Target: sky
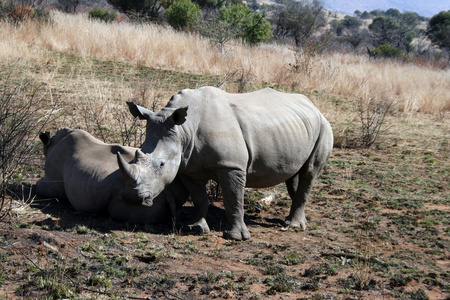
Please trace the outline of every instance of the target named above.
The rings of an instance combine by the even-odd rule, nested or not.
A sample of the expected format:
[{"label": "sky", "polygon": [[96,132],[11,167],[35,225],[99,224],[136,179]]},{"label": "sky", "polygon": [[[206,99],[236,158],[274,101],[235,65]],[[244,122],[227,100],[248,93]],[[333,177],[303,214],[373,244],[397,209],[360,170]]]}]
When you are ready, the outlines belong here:
[{"label": "sky", "polygon": [[359,10],[362,12],[366,10],[370,12],[371,11],[377,9],[386,11],[390,8],[396,8],[401,12],[410,11],[415,12],[422,16],[431,17],[441,11],[446,10],[444,11],[450,10],[450,0],[366,0],[362,1],[354,0],[323,0],[327,9],[338,12],[350,14],[353,14],[355,10]]}]

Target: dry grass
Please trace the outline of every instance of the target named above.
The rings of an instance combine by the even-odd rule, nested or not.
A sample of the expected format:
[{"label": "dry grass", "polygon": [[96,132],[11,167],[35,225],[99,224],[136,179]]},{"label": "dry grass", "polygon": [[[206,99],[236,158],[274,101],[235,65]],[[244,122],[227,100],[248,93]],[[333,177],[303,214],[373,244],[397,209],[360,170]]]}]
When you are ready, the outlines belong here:
[{"label": "dry grass", "polygon": [[53,12],[53,25],[41,25],[30,22],[18,27],[7,24],[1,24],[0,41],[0,59],[16,59],[45,63],[49,51],[54,51],[105,60],[122,61],[133,64],[197,74],[224,76],[238,70],[247,75],[254,86],[275,85],[283,89],[306,93],[315,90],[351,98],[367,99],[372,98],[387,101],[394,101],[400,111],[439,114],[450,110],[450,70],[440,70],[389,61],[370,61],[365,57],[348,54],[332,54],[314,58],[305,62],[300,58],[300,63],[307,63],[310,72],[302,72],[292,66],[296,64],[293,50],[283,46],[269,45],[262,45],[258,47],[247,47],[236,42],[227,46],[225,53],[220,53],[208,40],[193,34],[176,32],[169,28],[153,25],[135,25],[127,23],[107,24],[89,20],[85,15],[70,15]]}]

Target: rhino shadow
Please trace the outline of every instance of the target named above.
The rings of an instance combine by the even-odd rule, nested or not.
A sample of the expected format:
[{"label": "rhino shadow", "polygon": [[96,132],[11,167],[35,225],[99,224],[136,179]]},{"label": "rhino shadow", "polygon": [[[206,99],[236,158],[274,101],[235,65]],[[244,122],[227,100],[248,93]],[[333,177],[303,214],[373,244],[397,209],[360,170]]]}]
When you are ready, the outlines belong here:
[{"label": "rhino shadow", "polygon": [[[33,199],[29,205],[33,209],[40,210],[47,218],[38,220],[38,221],[31,219],[20,224],[21,227],[26,227],[37,226],[44,227],[49,230],[59,230],[76,231],[80,225],[97,231],[104,234],[119,230],[132,231],[139,231],[157,234],[169,235],[175,233],[185,235],[192,235],[196,233],[184,230],[186,226],[195,214],[195,209],[190,201],[183,206],[180,210],[175,225],[170,220],[160,224],[133,224],[114,220],[106,213],[91,213],[76,211],[68,200],[59,200],[55,198],[44,198],[36,195],[35,188],[35,184],[31,185],[24,185],[20,188],[16,186],[11,186],[8,189],[10,197],[21,198],[17,195],[30,195],[30,199]],[[227,222],[225,210],[212,202],[210,202],[208,212],[206,219],[212,230],[219,232],[226,228]],[[245,214],[246,222],[250,225],[265,227],[273,227],[273,225],[282,225],[284,220],[277,218],[265,218],[262,220],[258,215],[252,214]]]},{"label": "rhino shadow", "polygon": [[[187,204],[180,209],[175,225],[169,220],[160,224],[135,224],[113,220],[107,213],[91,213],[76,211],[68,200],[59,200],[55,198],[43,198],[36,195],[35,191],[35,185],[29,187],[34,198],[30,205],[31,208],[40,210],[44,214],[50,216],[44,220],[24,222],[21,226],[30,226],[32,225],[43,226],[50,230],[61,230],[76,231],[80,225],[84,226],[102,233],[110,233],[117,230],[134,231],[139,231],[157,234],[169,235],[175,233],[185,235],[190,235],[194,233],[185,230],[185,225],[187,225],[194,215],[195,210],[191,203]],[[224,209],[210,203],[207,220],[213,230],[220,231],[227,227],[227,222]]]}]

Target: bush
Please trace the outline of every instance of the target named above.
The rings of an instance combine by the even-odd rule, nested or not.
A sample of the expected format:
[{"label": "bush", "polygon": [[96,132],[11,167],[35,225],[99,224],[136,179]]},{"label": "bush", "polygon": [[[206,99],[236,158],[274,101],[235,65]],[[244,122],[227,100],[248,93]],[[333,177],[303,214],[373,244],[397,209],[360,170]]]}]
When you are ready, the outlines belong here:
[{"label": "bush", "polygon": [[21,79],[14,71],[9,74],[2,74],[0,71],[0,85],[1,89],[0,96],[0,204],[0,220],[8,214],[11,203],[7,197],[10,188],[21,179],[20,174],[24,166],[30,165],[30,162],[33,158],[36,146],[40,147],[40,143],[36,143],[36,137],[48,123],[52,115],[52,108],[47,99],[45,99],[46,92],[41,85],[36,85]]},{"label": "bush", "polygon": [[[107,1],[117,9],[126,13],[131,20],[139,22],[160,21],[161,17],[161,11],[165,6],[168,1],[152,0],[109,0]],[[164,2],[164,7],[161,2]]]},{"label": "bush", "polygon": [[18,24],[29,21],[48,22],[50,21],[50,17],[49,12],[42,9],[36,8],[30,5],[19,5],[5,4],[0,1],[0,19],[12,22]]},{"label": "bush", "polygon": [[254,12],[247,6],[243,4],[234,4],[220,9],[219,14],[204,24],[202,30],[202,34],[210,38],[215,42],[221,45],[221,50],[226,42],[234,38],[240,38],[245,42],[251,44],[255,44],[266,41],[272,36],[271,24],[264,17],[261,13]]},{"label": "bush", "polygon": [[271,26],[268,20],[263,17],[260,13],[253,13],[248,20],[247,26],[244,33],[242,38],[246,42],[250,44],[257,44],[261,42],[264,42],[268,40],[272,37],[272,31]]},{"label": "bush", "polygon": [[369,55],[374,58],[387,58],[402,59],[406,60],[408,59],[408,55],[400,49],[396,47],[391,46],[388,44],[383,44],[371,50],[367,50],[369,51]]},{"label": "bush", "polygon": [[115,13],[111,13],[107,11],[103,10],[99,8],[95,8],[91,10],[88,15],[90,19],[98,20],[106,22],[112,22],[116,19],[116,15]]},{"label": "bush", "polygon": [[200,15],[200,8],[198,4],[194,3],[190,0],[178,0],[173,3],[166,11],[166,17],[169,24],[176,29],[180,30],[183,29],[187,29],[191,28],[196,24],[199,19]]}]

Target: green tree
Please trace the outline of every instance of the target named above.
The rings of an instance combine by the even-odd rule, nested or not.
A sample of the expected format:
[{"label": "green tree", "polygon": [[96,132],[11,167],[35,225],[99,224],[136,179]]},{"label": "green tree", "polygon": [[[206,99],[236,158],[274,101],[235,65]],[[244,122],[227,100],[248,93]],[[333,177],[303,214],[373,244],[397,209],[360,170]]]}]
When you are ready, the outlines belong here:
[{"label": "green tree", "polygon": [[349,28],[358,27],[362,25],[362,23],[358,18],[346,15],[342,21],[341,21],[343,26],[346,28]]},{"label": "green tree", "polygon": [[267,41],[271,36],[271,28],[270,24],[261,13],[254,12],[247,6],[243,4],[235,4],[223,8],[219,11],[219,19],[229,26],[236,28],[236,36],[251,44]]},{"label": "green tree", "polygon": [[194,3],[190,0],[177,0],[167,9],[165,14],[169,24],[176,29],[185,29],[192,28],[196,24],[199,19],[200,15],[200,8],[198,4]]},{"label": "green tree", "polygon": [[243,40],[250,44],[255,44],[269,40],[272,36],[272,31],[271,26],[268,20],[264,18],[264,16],[260,13],[252,13],[248,18],[246,26],[244,29],[244,35],[242,36]]},{"label": "green tree", "polygon": [[231,39],[236,38],[240,38],[244,41],[250,44],[255,44],[261,42],[267,41],[272,35],[271,27],[269,22],[264,17],[261,13],[254,12],[247,6],[243,4],[234,4],[221,8],[218,13],[218,14],[205,21],[201,29],[201,33],[209,38],[219,45],[220,50],[222,51],[225,44]]},{"label": "green tree", "polygon": [[325,13],[322,2],[317,0],[305,0],[299,1],[289,0],[286,4],[278,6],[275,13],[275,36],[279,38],[293,38],[297,47],[307,46],[311,41],[314,34],[321,28],[325,27],[327,24]]},{"label": "green tree", "polygon": [[391,17],[397,18],[401,16],[401,14],[399,10],[394,8],[389,8],[391,9],[388,9],[385,13],[386,16],[390,16]]},{"label": "green tree", "polygon": [[450,51],[450,10],[448,11],[442,11],[431,18],[428,25],[427,31],[427,35],[434,44],[438,45],[441,49],[445,50]]},{"label": "green tree", "polygon": [[386,44],[404,50],[408,52],[412,49],[412,41],[416,35],[414,28],[410,27],[403,22],[399,22],[399,21],[391,17],[376,17],[373,21],[369,26],[372,42],[375,47]]}]

